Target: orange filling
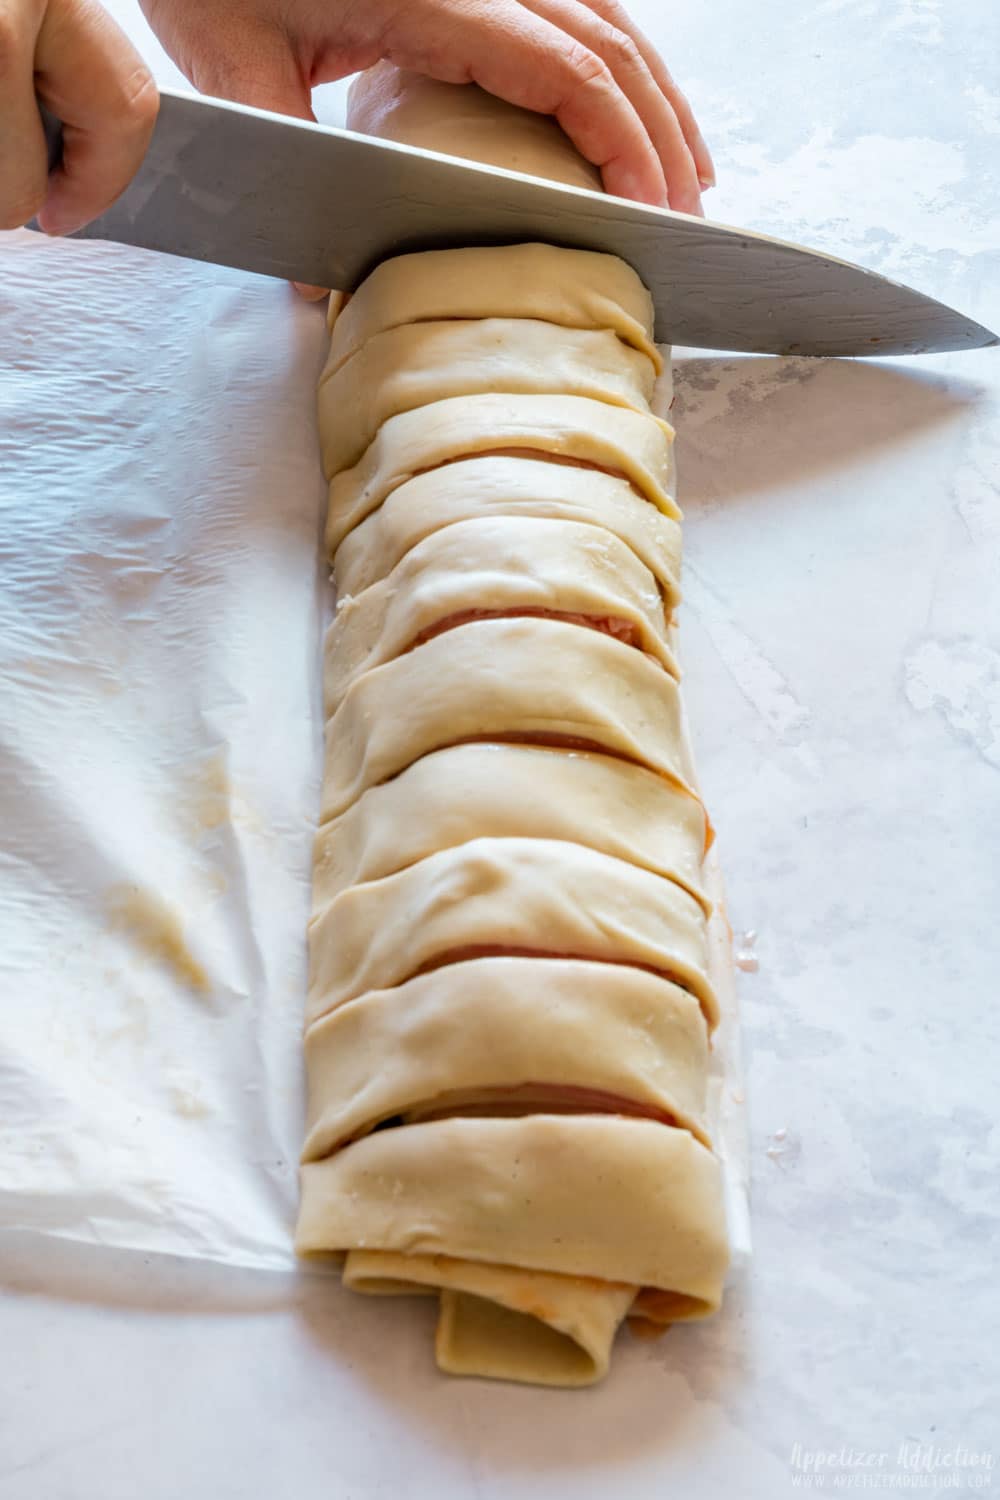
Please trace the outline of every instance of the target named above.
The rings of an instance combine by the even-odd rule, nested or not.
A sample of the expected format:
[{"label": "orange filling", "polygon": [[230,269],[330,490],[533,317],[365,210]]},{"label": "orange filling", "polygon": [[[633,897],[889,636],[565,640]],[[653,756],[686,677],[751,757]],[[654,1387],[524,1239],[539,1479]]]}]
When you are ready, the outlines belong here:
[{"label": "orange filling", "polygon": [[450,630],[478,621],[511,618],[542,618],[588,628],[611,637],[633,648],[643,650],[640,630],[634,623],[618,617],[593,615],[531,607],[511,607],[499,609],[470,609],[454,612],[419,632],[408,649],[412,649]]}]

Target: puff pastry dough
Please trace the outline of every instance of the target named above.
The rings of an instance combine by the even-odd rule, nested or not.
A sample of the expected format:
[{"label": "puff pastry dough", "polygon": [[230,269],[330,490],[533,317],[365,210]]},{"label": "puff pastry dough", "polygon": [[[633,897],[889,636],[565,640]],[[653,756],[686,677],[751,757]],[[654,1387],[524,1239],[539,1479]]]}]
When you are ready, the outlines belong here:
[{"label": "puff pastry dough", "polygon": [[472,519],[433,533],[408,553],[385,579],[355,596],[341,597],[326,649],[325,693],[328,710],[336,709],[350,685],[365,672],[400,655],[450,626],[508,614],[529,617],[534,613],[600,629],[650,655],[675,677],[680,675],[668,639],[668,625],[663,599],[653,577],[625,544],[589,525],[540,520],[529,526],[515,516]]},{"label": "puff pastry dough", "polygon": [[472,622],[434,637],[423,646],[355,678],[327,725],[327,748],[322,799],[322,819],[337,816],[368,788],[395,776],[419,757],[447,745],[477,739],[559,744],[568,749],[602,749],[646,766],[687,787],[694,778],[683,733],[678,683],[657,661],[597,631],[545,618],[507,618]]},{"label": "puff pastry dough", "polygon": [[393,874],[437,852],[464,844],[470,837],[537,838],[575,842],[664,876],[689,891],[708,913],[710,905],[702,887],[701,862],[709,832],[702,803],[686,789],[634,763],[601,754],[508,743],[466,743],[424,755],[393,779],[368,790],[339,816],[321,827],[316,838],[313,898],[318,911],[347,888]]},{"label": "puff pastry dough", "polygon": [[356,595],[391,572],[408,551],[435,532],[463,520],[502,516],[516,517],[523,526],[534,519],[577,521],[611,534],[624,543],[653,574],[670,610],[679,602],[681,536],[679,524],[640,496],[626,480],[588,467],[573,467],[524,457],[488,456],[449,463],[414,477],[392,492],[378,509],[341,540],[332,559],[339,598]]},{"label": "puff pastry dough", "polygon": [[[663,372],[648,293],[628,266],[608,255],[529,244],[398,256],[378,267],[350,299],[330,299],[331,352],[319,389],[320,437],[331,497],[326,534],[339,603],[325,646],[326,760],[315,864],[305,1053],[310,1092],[297,1243],[301,1254],[339,1259],[345,1284],[364,1293],[438,1297],[437,1364],[444,1371],[549,1384],[586,1385],[606,1374],[615,1333],[625,1319],[655,1329],[717,1308],[728,1258],[722,1180],[706,1099],[711,1033],[720,1018],[701,862],[711,834],[695,785],[672,644],[680,562],[680,515],[673,497],[672,428],[652,413],[653,378]],[[433,85],[379,64],[351,90],[351,124],[424,146],[462,150],[507,167],[595,179],[551,122],[500,105],[472,87]]]}]

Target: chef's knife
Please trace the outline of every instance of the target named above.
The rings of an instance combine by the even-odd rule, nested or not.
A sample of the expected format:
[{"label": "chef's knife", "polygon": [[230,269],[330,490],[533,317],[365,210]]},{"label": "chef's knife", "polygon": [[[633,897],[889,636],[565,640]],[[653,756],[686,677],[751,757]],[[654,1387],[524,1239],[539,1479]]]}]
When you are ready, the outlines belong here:
[{"label": "chef's knife", "polygon": [[[683,346],[770,353],[843,356],[905,354],[979,347],[999,342],[992,332],[929,297],[844,261],[767,236],[330,127],[283,118],[254,109],[164,90],[154,136],[143,166],[123,196],[77,237],[106,239],[301,282],[349,289],[386,256],[417,249],[537,240],[614,253],[632,265],[653,293],[659,338]],[[59,159],[59,128],[46,118],[51,160]]]}]

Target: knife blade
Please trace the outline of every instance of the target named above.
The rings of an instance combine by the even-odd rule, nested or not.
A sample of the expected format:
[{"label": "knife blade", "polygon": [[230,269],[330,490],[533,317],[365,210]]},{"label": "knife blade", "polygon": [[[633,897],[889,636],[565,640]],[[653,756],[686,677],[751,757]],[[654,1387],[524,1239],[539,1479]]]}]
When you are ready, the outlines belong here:
[{"label": "knife blade", "polygon": [[[633,266],[653,294],[659,338],[683,346],[747,352],[835,356],[896,355],[983,347],[999,341],[988,329],[918,291],[818,251],[745,230],[338,129],[164,89],[154,137],[142,167],[124,194],[76,238],[109,240],[300,282],[351,290],[382,258],[412,250],[533,240],[614,253]],[[45,121],[52,161],[59,159],[60,131],[50,116]]]}]

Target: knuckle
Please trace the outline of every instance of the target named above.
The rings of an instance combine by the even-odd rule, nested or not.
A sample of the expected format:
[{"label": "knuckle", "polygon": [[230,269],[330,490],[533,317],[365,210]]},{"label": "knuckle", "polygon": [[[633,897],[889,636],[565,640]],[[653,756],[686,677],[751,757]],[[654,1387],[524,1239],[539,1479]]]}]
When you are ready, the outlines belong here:
[{"label": "knuckle", "polygon": [[145,133],[151,130],[156,119],[159,107],[159,93],[152,74],[144,64],[140,64],[122,78],[115,103],[115,115],[121,125],[137,133]]},{"label": "knuckle", "polygon": [[643,59],[636,43],[628,33],[610,25],[605,35],[605,54],[616,67],[626,71],[633,72],[644,67]]},{"label": "knuckle", "polygon": [[612,81],[610,71],[604,59],[585,45],[575,41],[563,52],[563,61],[576,86],[587,86],[597,83],[606,84]]}]

